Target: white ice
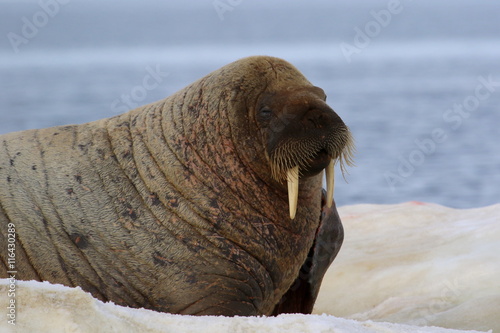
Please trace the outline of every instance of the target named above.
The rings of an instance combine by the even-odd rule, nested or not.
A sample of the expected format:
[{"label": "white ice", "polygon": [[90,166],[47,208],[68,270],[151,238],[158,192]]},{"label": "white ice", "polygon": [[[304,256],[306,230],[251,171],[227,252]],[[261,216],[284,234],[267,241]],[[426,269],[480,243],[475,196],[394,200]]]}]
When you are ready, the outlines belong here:
[{"label": "white ice", "polygon": [[316,315],[282,315],[278,317],[198,317],[174,315],[141,309],[132,309],[98,301],[80,289],[31,281],[17,281],[15,294],[16,306],[16,327],[8,323],[9,280],[0,279],[0,326],[0,332],[229,332],[354,332],[456,332],[467,329],[500,331],[500,204],[484,208],[463,210],[447,208],[439,205],[412,202],[398,205],[360,205],[341,207],[339,211],[343,221],[346,235],[343,247],[326,276],[315,309]]},{"label": "white ice", "polygon": [[425,204],[418,201],[395,205],[358,205],[341,207],[339,211],[345,230],[345,240],[339,254],[325,277],[315,308],[316,313],[328,313],[336,316],[362,320],[373,320],[416,325],[432,325],[460,329],[493,330],[500,333],[500,204],[476,209],[453,209],[434,204]]}]

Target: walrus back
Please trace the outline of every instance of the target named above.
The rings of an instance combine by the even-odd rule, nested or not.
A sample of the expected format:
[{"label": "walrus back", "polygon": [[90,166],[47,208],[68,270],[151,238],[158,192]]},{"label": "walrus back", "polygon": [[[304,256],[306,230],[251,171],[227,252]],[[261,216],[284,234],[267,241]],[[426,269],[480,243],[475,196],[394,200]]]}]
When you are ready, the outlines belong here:
[{"label": "walrus back", "polygon": [[[4,238],[9,222],[16,228],[16,252],[15,269],[10,269],[3,250],[0,276],[4,277],[7,271],[18,271],[17,278],[25,280],[43,280],[70,286],[80,286],[103,300],[113,299],[120,303],[131,305],[148,304],[144,296],[132,285],[142,283],[133,274],[126,276],[128,266],[148,268],[136,258],[125,255],[127,248],[136,247],[138,242],[129,235],[139,217],[138,208],[142,202],[128,176],[123,171],[114,155],[104,121],[13,133],[1,136],[0,165],[0,179],[1,233]],[[147,241],[142,247],[148,247]]]}]

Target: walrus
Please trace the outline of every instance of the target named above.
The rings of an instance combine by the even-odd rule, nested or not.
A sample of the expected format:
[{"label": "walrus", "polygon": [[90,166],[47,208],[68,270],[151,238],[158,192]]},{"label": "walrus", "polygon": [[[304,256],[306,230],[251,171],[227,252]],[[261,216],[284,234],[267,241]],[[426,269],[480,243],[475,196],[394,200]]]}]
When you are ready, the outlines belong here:
[{"label": "walrus", "polygon": [[[312,85],[294,66],[278,58],[256,55],[233,62],[209,74],[167,98],[113,117],[88,123],[8,133],[0,136],[0,201],[1,277],[15,276],[17,280],[35,280],[80,287],[102,301],[111,301],[120,305],[188,315],[269,315],[294,312],[310,313],[326,270],[339,250],[343,239],[343,229],[333,201],[334,165],[351,163],[353,142],[349,129],[335,112],[327,105],[324,91]],[[327,191],[322,190],[322,170],[326,170]]]}]

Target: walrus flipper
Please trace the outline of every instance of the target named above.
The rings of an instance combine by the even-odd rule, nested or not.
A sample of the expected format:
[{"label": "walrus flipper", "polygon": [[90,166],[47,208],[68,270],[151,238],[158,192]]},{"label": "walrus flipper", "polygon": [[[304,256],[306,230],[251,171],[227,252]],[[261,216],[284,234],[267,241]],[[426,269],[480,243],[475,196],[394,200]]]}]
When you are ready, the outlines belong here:
[{"label": "walrus flipper", "polygon": [[298,276],[295,281],[276,306],[273,311],[273,315],[277,315],[281,313],[298,313],[309,314],[312,312],[314,304],[318,295],[321,283],[324,275],[339,251],[343,241],[344,233],[341,221],[334,201],[329,209],[326,204],[326,190],[322,191],[322,208],[320,220],[320,224],[316,233],[316,237],[306,260],[302,266]]}]

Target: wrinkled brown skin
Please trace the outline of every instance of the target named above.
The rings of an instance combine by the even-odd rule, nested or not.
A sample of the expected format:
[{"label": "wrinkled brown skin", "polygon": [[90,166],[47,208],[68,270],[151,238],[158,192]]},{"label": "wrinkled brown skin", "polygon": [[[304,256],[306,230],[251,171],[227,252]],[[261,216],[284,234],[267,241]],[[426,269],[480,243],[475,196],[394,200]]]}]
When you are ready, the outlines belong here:
[{"label": "wrinkled brown skin", "polygon": [[338,251],[343,234],[335,206],[328,210],[322,201],[321,174],[300,180],[299,205],[295,220],[289,218],[286,183],[276,181],[271,176],[265,141],[255,119],[255,107],[260,95],[267,91],[280,95],[291,88],[310,90],[312,86],[294,67],[283,60],[269,57],[249,57],[225,66],[165,99],[114,117],[80,125],[62,126],[0,135],[0,278],[8,277],[7,254],[7,224],[14,223],[16,231],[16,279],[46,281],[73,287],[78,286],[100,300],[137,308],[142,307],[164,312],[199,315],[267,315],[285,312],[311,312],[324,273]]}]

